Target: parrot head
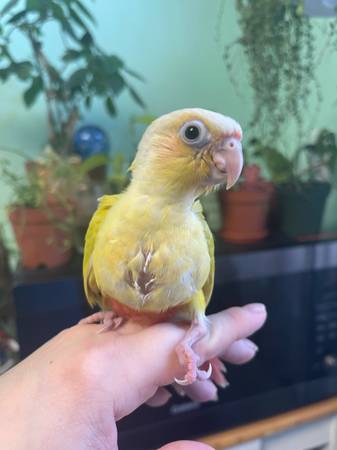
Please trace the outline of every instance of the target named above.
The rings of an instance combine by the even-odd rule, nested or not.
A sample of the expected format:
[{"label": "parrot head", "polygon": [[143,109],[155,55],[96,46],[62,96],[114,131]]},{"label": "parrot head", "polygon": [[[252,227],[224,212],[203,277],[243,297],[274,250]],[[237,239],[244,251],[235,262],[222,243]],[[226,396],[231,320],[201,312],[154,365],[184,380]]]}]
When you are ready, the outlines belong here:
[{"label": "parrot head", "polygon": [[180,192],[192,192],[196,195],[209,190],[218,185],[225,184],[227,189],[231,188],[239,178],[243,166],[242,143],[242,130],[239,124],[231,118],[215,112],[197,108],[192,108],[175,111],[158,118],[147,128],[140,142],[135,159],[131,166],[134,181],[145,183],[154,191],[161,190]]}]

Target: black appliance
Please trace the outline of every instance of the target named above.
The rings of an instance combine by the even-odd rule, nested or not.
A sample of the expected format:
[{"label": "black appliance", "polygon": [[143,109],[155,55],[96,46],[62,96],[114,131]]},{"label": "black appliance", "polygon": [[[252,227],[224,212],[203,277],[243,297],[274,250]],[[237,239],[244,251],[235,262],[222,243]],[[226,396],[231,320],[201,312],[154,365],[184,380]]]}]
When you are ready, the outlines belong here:
[{"label": "black appliance", "polygon": [[[167,406],[155,409],[144,406],[119,423],[119,444],[121,450],[145,450],[154,449],[172,440],[191,438],[223,430],[337,395],[337,241],[294,244],[267,241],[259,246],[231,246],[218,242],[216,246],[216,265],[215,288],[208,312],[212,313],[234,305],[242,305],[254,301],[266,303],[269,317],[265,327],[253,337],[260,349],[254,361],[244,366],[229,366],[230,387],[220,391],[219,401],[200,404],[175,396]],[[54,273],[48,281],[40,282],[38,273],[32,278],[26,275],[17,280],[14,290],[16,304],[19,339],[24,356],[55,333],[87,313],[79,274],[74,270],[73,274]]]}]

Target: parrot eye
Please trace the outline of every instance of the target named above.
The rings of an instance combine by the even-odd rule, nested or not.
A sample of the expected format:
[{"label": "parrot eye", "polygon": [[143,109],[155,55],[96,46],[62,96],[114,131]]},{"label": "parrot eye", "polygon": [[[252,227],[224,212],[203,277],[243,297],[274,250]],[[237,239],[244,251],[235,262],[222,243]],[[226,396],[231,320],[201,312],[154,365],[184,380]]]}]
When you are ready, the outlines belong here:
[{"label": "parrot eye", "polygon": [[201,121],[195,120],[194,121],[190,121],[184,124],[180,131],[180,135],[182,139],[186,144],[200,148],[204,146],[208,141],[208,131],[205,125]]}]

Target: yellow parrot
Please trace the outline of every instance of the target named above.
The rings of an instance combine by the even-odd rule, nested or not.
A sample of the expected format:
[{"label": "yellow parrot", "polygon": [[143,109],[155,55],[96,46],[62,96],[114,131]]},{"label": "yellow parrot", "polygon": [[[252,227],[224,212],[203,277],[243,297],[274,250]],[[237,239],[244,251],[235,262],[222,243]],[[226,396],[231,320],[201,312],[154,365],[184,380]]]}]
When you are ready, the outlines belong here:
[{"label": "yellow parrot", "polygon": [[154,120],[145,132],[139,144],[137,153],[131,166],[132,178],[128,188],[119,195],[103,196],[91,221],[85,239],[83,270],[85,292],[90,305],[98,304],[103,310],[81,321],[87,323],[103,321],[105,329],[111,328],[125,318],[149,324],[165,320],[188,321],[191,325],[183,340],[176,349],[179,360],[186,372],[184,379],[175,381],[182,385],[209,378],[212,372],[211,363],[207,371],[198,368],[198,357],[193,350],[193,345],[208,333],[208,326],[205,311],[213,290],[214,272],[214,244],[211,232],[203,216],[199,197],[225,182],[228,190],[239,178],[243,164],[241,127],[236,121],[219,113],[196,108],[173,111]]}]

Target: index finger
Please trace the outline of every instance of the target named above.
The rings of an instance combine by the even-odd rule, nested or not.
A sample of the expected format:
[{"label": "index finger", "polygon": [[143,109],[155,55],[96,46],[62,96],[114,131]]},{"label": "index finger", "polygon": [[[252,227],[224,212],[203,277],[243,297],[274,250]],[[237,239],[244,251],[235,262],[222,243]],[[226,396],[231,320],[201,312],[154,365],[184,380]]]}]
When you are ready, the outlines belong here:
[{"label": "index finger", "polygon": [[209,360],[223,353],[228,347],[231,344],[239,339],[247,338],[263,326],[267,316],[266,309],[264,305],[260,303],[253,303],[240,307],[234,307],[208,317],[211,321],[210,335],[204,339],[195,344],[195,350],[201,358],[202,362]]}]

